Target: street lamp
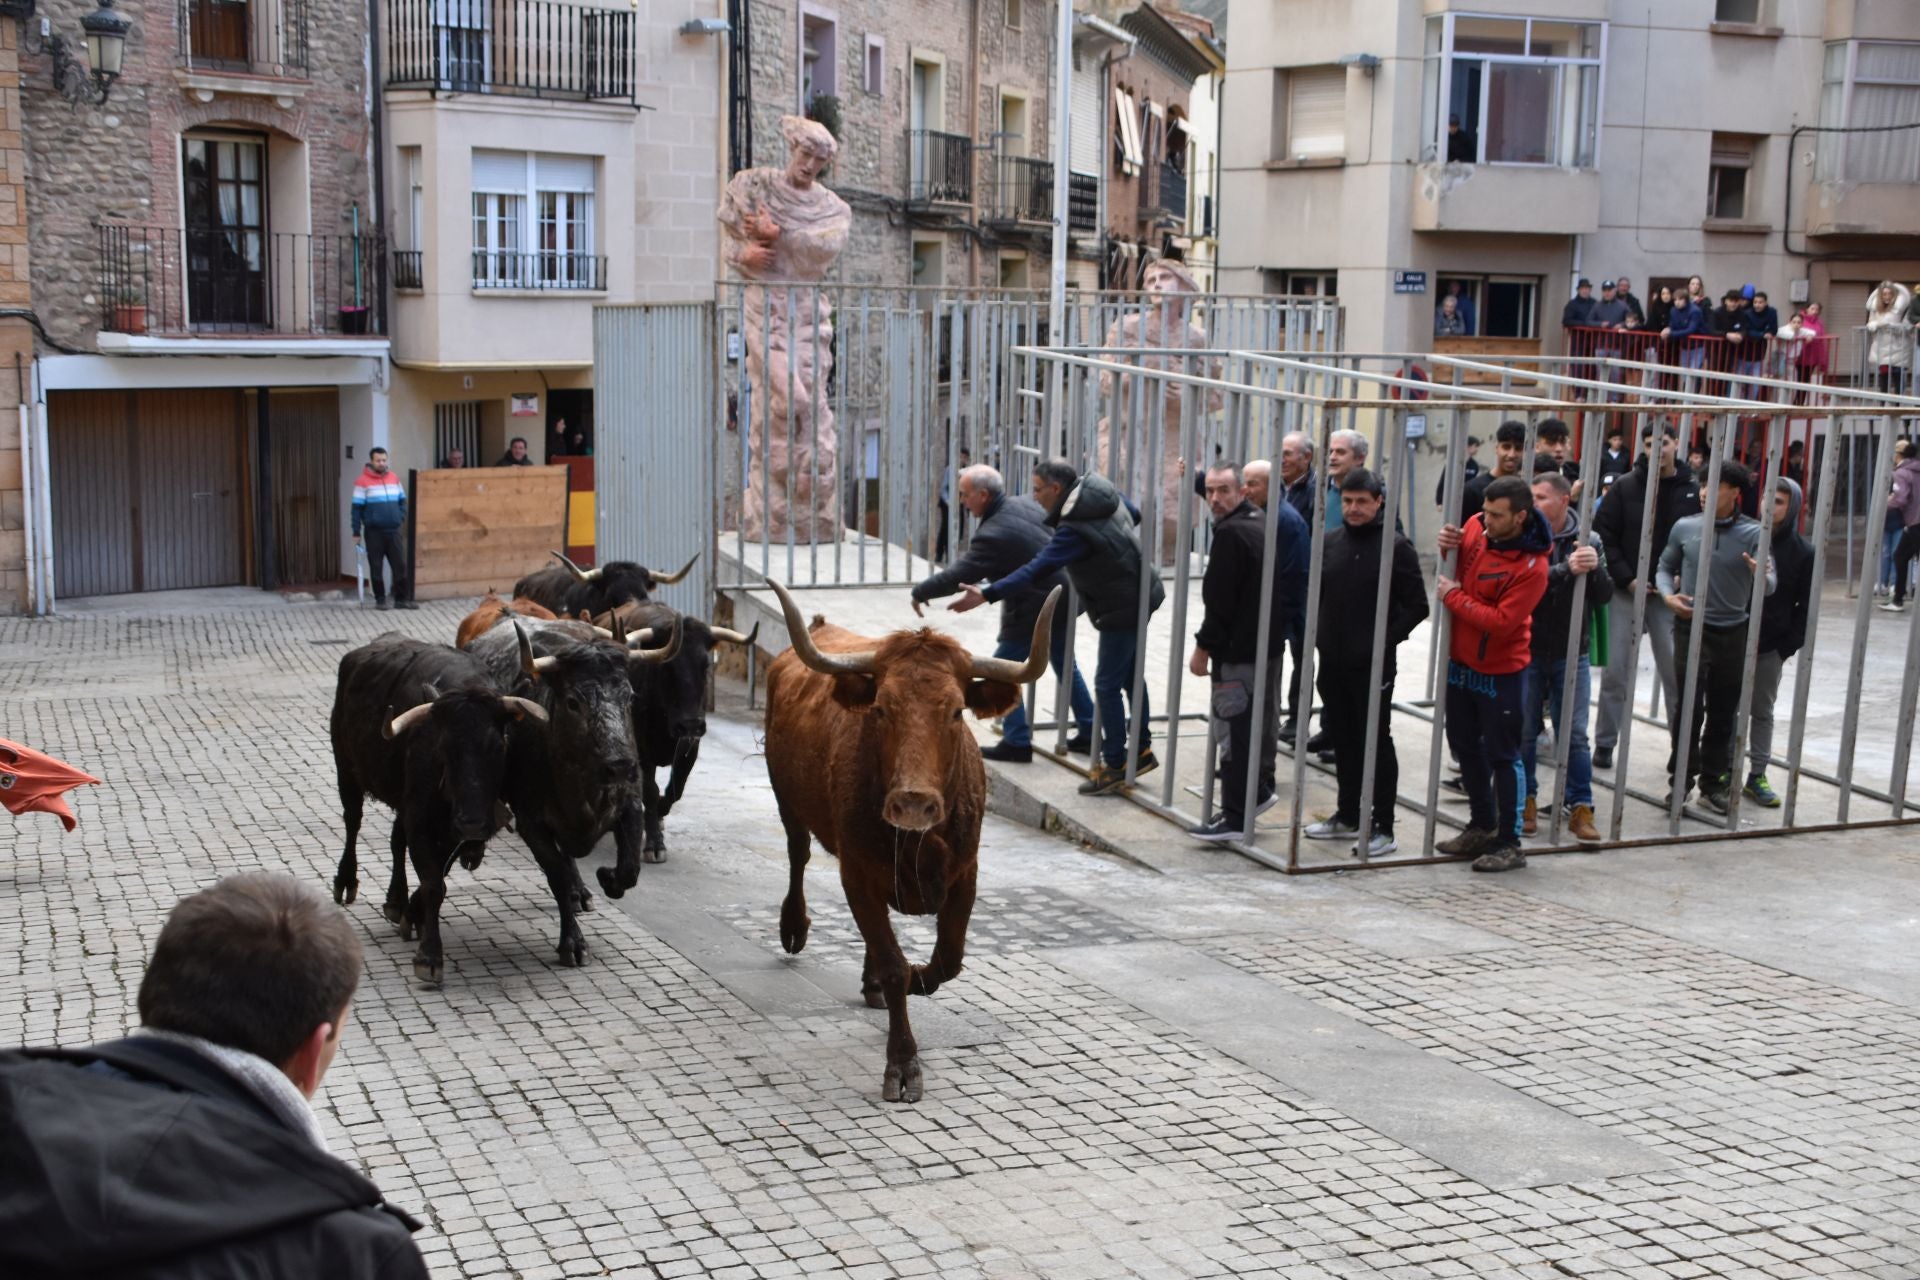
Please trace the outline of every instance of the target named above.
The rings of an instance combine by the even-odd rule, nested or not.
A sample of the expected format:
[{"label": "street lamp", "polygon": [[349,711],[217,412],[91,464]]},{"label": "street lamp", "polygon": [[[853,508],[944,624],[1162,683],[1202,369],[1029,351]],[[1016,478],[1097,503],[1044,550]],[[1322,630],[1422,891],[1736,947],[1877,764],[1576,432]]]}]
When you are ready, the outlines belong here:
[{"label": "street lamp", "polygon": [[[122,70],[126,38],[131,27],[130,21],[112,9],[113,0],[99,0],[97,9],[79,19],[86,47],[87,66],[84,70],[72,54],[68,40],[52,32],[50,20],[41,18],[38,33],[30,33],[21,43],[30,53],[46,53],[52,60],[54,90],[76,106],[83,101],[103,105]],[[4,7],[21,17],[24,23],[32,14],[34,0],[16,1]]]}]

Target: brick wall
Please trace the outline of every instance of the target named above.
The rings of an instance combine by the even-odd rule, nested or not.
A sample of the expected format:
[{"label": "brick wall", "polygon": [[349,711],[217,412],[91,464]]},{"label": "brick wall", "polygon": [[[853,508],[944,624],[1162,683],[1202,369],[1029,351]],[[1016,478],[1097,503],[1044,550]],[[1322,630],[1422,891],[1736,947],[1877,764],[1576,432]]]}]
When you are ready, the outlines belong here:
[{"label": "brick wall", "polygon": [[[351,205],[359,203],[363,229],[375,220],[369,174],[371,124],[366,112],[366,8],[362,0],[304,0],[308,7],[310,69],[306,80],[287,87],[300,95],[285,109],[269,97],[220,93],[209,102],[198,102],[180,83],[182,60],[177,4],[133,1],[119,7],[132,22],[123,73],[105,107],[71,106],[52,92],[49,59],[23,55],[21,65],[28,159],[34,176],[27,195],[40,267],[35,292],[39,313],[50,334],[64,343],[91,349],[99,321],[97,221],[117,221],[179,226],[181,135],[191,129],[226,128],[269,136],[269,145],[304,144],[312,233],[347,234]],[[91,0],[43,0],[37,12],[78,45],[79,16],[95,7]]]},{"label": "brick wall", "polygon": [[[18,23],[0,21],[0,309],[30,309],[33,303],[27,233],[26,155],[22,147],[19,82]],[[19,400],[18,382],[11,372],[16,360],[30,361],[34,350],[31,330],[25,319],[0,317],[0,614],[21,613],[27,608],[22,458],[18,414]]]}]

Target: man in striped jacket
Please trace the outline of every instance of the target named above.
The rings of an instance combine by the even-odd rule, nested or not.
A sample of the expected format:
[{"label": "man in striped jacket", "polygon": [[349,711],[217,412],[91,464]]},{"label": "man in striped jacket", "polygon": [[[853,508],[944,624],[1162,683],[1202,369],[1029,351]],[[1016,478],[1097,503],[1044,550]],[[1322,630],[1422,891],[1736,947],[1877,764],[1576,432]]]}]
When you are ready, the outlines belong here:
[{"label": "man in striped jacket", "polygon": [[[356,480],[351,511],[351,530],[356,544],[365,546],[376,606],[380,611],[391,608],[416,609],[408,573],[405,541],[406,493],[397,475],[390,468],[387,449],[376,447],[369,451],[367,466]],[[386,592],[383,562],[392,569],[393,595],[390,605]]]}]

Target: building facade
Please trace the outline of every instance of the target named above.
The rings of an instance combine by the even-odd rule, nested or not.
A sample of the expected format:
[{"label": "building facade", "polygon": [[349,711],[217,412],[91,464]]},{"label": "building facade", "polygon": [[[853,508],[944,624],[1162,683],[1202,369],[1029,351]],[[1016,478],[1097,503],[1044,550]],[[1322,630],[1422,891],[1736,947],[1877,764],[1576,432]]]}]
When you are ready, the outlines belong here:
[{"label": "building facade", "polygon": [[[1346,6],[1307,0],[1241,0],[1231,7],[1225,110],[1248,127],[1224,131],[1222,163],[1221,288],[1273,292],[1338,292],[1346,305],[1348,346],[1357,350],[1560,351],[1560,315],[1577,279],[1630,276],[1641,299],[1659,284],[1701,274],[1712,293],[1754,282],[1783,310],[1808,299],[1824,302],[1830,330],[1862,323],[1865,295],[1876,281],[1920,276],[1920,131],[1874,128],[1920,121],[1920,8],[1900,0],[1832,0],[1816,6],[1773,0],[1683,0],[1651,7],[1618,0],[1361,0]],[[1454,280],[1476,313],[1471,338],[1434,339],[1433,314]]]}]

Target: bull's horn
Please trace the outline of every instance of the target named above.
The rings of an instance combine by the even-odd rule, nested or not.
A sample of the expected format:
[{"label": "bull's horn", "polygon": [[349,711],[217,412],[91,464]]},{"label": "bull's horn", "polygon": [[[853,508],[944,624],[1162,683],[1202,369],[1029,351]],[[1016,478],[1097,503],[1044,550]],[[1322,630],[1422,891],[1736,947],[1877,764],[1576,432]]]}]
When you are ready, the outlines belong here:
[{"label": "bull's horn", "polygon": [[1023,662],[998,658],[973,656],[971,673],[975,678],[1002,681],[1013,684],[1029,683],[1039,678],[1046,668],[1049,660],[1053,617],[1064,587],[1056,586],[1049,595],[1036,621],[1029,658]]},{"label": "bull's horn", "polygon": [[557,663],[557,658],[552,656],[535,657],[531,644],[524,629],[516,618],[513,624],[519,649],[521,669],[529,678],[538,681],[541,672],[551,669]]},{"label": "bull's horn", "polygon": [[[656,649],[639,648],[631,649],[628,654],[628,661],[633,662],[659,664],[672,661],[680,651],[685,628],[676,621],[671,639],[667,645]],[[643,632],[651,639],[651,628]]]},{"label": "bull's horn", "polygon": [[429,702],[438,700],[442,696],[442,692],[435,682],[431,681],[426,681],[423,686],[424,691]]},{"label": "bull's horn", "polygon": [[624,619],[616,609],[609,616],[609,627],[610,637],[613,642],[623,647],[627,645],[627,631]]},{"label": "bull's horn", "polygon": [[803,663],[811,669],[830,675],[871,675],[876,667],[877,653],[873,651],[826,654],[821,652],[813,642],[798,608],[787,590],[777,582],[769,579],[768,584],[779,599],[785,616],[790,642]]},{"label": "bull's horn", "polygon": [[637,649],[644,648],[652,643],[655,633],[654,629],[649,627],[629,633],[626,639],[626,644],[629,649]]},{"label": "bull's horn", "polygon": [[382,737],[389,740],[397,737],[431,713],[432,706],[430,702],[420,704],[411,708],[397,717],[390,717],[382,724]]},{"label": "bull's horn", "polygon": [[710,627],[710,632],[716,641],[738,644],[744,646],[751,646],[757,639],[760,624],[757,620],[752,631],[744,635],[736,630],[717,626]]},{"label": "bull's horn", "polygon": [[572,561],[563,553],[559,551],[549,553],[569,570],[577,582],[588,582],[596,580],[600,575],[601,569],[584,570]]},{"label": "bull's horn", "polygon": [[515,712],[517,716],[529,716],[543,724],[549,722],[548,712],[539,703],[527,698],[515,696],[502,696],[501,703],[509,710]]},{"label": "bull's horn", "polygon": [[677,572],[670,575],[659,573],[651,573],[652,578],[657,584],[666,585],[676,584],[684,580],[700,557],[698,552]]}]

